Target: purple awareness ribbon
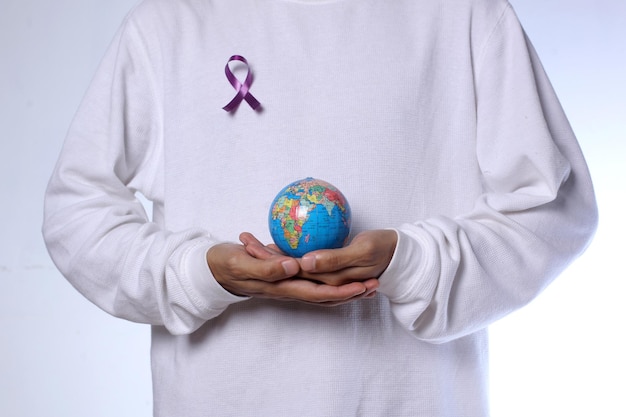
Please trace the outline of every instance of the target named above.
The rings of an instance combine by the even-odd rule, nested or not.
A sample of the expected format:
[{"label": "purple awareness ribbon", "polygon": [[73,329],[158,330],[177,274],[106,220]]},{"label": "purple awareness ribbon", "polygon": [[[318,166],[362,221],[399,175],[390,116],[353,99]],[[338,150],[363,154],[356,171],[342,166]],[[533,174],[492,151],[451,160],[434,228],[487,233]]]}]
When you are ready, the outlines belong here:
[{"label": "purple awareness ribbon", "polygon": [[[244,99],[254,110],[260,109],[261,103],[249,92],[252,81],[252,75],[247,60],[242,56],[232,55],[225,66],[225,73],[228,80],[237,92],[235,96],[227,105],[223,107],[223,110],[230,112],[236,109]],[[247,67],[247,74],[243,84],[239,81],[231,71],[229,65],[233,61],[239,61],[244,63]]]}]

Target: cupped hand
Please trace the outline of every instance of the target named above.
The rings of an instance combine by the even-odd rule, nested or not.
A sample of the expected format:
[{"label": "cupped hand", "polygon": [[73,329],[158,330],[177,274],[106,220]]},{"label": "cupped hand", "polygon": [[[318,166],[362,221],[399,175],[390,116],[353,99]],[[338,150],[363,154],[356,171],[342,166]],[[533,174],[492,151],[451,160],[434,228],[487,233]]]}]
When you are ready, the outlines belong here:
[{"label": "cupped hand", "polygon": [[347,283],[377,279],[387,268],[394,254],[397,242],[397,233],[393,230],[369,230],[357,235],[348,246],[338,249],[314,251],[304,255],[299,261],[301,270],[300,275],[301,277],[323,282],[329,285],[341,285]]},{"label": "cupped hand", "polygon": [[219,244],[211,248],[207,253],[207,261],[216,280],[227,290],[235,295],[283,300],[290,300],[323,305],[337,305],[352,301],[366,296],[378,287],[378,282],[350,282],[343,285],[331,285],[297,277],[300,273],[300,265],[298,261],[281,253],[276,249],[262,245],[254,236],[248,233],[243,233],[240,237],[242,244]]}]

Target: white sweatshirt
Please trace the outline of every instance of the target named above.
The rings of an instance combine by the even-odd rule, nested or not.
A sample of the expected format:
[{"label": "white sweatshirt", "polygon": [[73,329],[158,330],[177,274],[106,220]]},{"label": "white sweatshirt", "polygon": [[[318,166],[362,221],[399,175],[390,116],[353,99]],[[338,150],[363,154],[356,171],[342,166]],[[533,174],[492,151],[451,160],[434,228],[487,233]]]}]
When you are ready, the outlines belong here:
[{"label": "white sweatshirt", "polygon": [[[110,314],[153,326],[152,353],[155,415],[163,417],[252,416],[425,416],[452,417],[488,415],[486,326],[530,301],[586,247],[598,221],[592,187],[580,149],[545,74],[510,5],[501,0],[145,0],[130,13],[108,51],[75,118],[47,192],[44,235],[55,264],[80,292]],[[381,279],[378,297],[334,308],[238,297],[224,290],[213,278],[204,258],[207,250],[217,243],[236,240],[241,231],[250,231],[269,244],[267,218],[270,202],[284,185],[310,175],[336,184],[351,203],[354,231],[392,227],[400,235],[396,253]],[[250,91],[262,104],[262,111],[254,111],[245,100],[231,114],[221,109],[236,95],[223,70],[231,55],[244,55],[254,76]],[[135,196],[139,191],[155,204],[150,220]],[[232,62],[233,73],[243,82],[247,68]]]}]

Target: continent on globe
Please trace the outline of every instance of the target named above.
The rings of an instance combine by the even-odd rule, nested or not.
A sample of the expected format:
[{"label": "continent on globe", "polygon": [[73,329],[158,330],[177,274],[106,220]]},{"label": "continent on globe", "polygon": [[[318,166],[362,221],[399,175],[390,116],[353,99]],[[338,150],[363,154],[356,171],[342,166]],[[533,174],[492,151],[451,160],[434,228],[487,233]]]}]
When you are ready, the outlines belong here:
[{"label": "continent on globe", "polygon": [[269,219],[269,226],[271,235],[275,243],[282,251],[291,256],[300,257],[310,251],[321,249],[333,249],[342,247],[346,242],[350,233],[351,221],[351,214],[350,207],[344,195],[333,185],[325,181],[309,177],[292,183],[283,188],[277,195],[270,206]]}]

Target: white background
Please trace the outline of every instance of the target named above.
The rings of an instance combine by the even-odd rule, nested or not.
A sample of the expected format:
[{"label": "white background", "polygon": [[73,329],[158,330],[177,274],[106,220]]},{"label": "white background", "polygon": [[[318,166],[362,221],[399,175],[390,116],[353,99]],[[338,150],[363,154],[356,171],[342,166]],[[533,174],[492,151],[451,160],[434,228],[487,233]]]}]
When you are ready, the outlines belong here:
[{"label": "white background", "polygon": [[[102,55],[124,15],[134,5],[134,0],[0,0],[0,415],[10,417],[147,417],[151,415],[149,352],[149,327],[111,318],[86,301],[57,273],[48,257],[40,236],[43,192],[61,146],[67,128]],[[512,0],[513,5],[537,49],[575,129],[591,169],[600,206],[601,222],[595,240],[587,252],[532,304],[492,326],[492,395],[493,417],[626,416],[626,373],[624,323],[626,225],[623,205],[626,200],[626,4],[623,0]]]}]

